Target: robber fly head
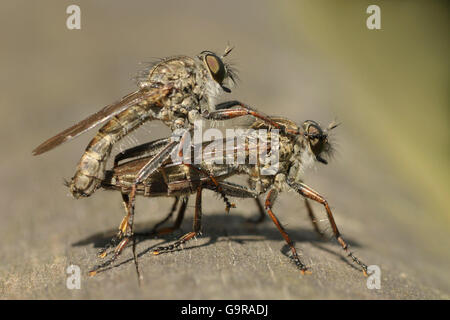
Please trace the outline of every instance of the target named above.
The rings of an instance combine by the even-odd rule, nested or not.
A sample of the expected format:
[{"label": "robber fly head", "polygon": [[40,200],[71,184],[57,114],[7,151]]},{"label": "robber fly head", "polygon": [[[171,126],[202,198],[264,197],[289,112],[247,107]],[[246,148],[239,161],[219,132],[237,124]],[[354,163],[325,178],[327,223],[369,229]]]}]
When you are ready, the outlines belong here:
[{"label": "robber fly head", "polygon": [[332,151],[332,147],[329,141],[329,131],[333,129],[339,125],[335,123],[331,123],[325,130],[316,122],[312,120],[308,120],[302,123],[303,135],[308,143],[310,148],[316,159],[318,161],[325,164],[328,164],[328,162],[325,158],[329,156]]},{"label": "robber fly head", "polygon": [[202,51],[197,57],[203,62],[212,78],[225,92],[230,93],[231,89],[227,85],[234,84],[237,78],[236,71],[228,64],[223,61],[223,58],[227,56],[233,49],[232,47],[227,47],[223,55],[219,56],[213,52],[209,51]]}]

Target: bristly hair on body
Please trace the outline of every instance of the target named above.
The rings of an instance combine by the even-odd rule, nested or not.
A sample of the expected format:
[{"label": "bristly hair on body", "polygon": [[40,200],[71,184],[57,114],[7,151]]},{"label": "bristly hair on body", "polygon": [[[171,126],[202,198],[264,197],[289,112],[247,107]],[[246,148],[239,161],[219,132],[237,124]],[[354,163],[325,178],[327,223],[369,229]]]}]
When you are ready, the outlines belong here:
[{"label": "bristly hair on body", "polygon": [[141,68],[131,79],[137,86],[140,83],[148,80],[149,73],[151,69],[158,64],[165,60],[166,59],[160,58],[153,58],[153,60],[151,61],[145,61],[139,62],[139,66],[143,66]]},{"label": "bristly hair on body", "polygon": [[331,160],[335,157],[337,149],[337,144],[331,131],[340,125],[341,125],[341,123],[336,121],[337,120],[333,120],[328,126],[325,130],[325,132],[327,136],[327,142],[323,151],[324,156],[327,160]]},{"label": "bristly hair on body", "polygon": [[[148,81],[149,74],[152,69],[157,65],[165,61],[168,61],[175,58],[180,57],[180,55],[176,55],[163,58],[154,58],[150,61],[140,62],[139,65],[143,65],[143,68],[136,73],[137,74],[130,79],[136,84],[139,85],[140,83]],[[231,80],[233,85],[234,85],[240,80],[238,74],[237,70],[234,64],[229,62],[228,63],[223,61],[223,64],[225,68],[227,76]],[[228,56],[230,52],[235,48],[228,44],[224,52],[220,57],[222,59]]]},{"label": "bristly hair on body", "polygon": [[142,69],[137,72],[136,75],[131,78],[132,81],[139,86],[140,83],[148,81],[149,75],[151,70],[157,65],[165,61],[168,61],[176,58],[182,56],[180,55],[173,55],[175,56],[171,56],[163,58],[152,58],[152,60],[151,61],[147,61],[139,62],[139,66],[143,66]]}]

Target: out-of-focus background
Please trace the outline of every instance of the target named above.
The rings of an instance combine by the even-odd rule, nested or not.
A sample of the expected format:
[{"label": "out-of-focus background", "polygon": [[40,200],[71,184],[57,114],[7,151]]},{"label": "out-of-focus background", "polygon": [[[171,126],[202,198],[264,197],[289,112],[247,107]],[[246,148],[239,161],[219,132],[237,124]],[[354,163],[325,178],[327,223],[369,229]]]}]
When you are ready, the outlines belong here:
[{"label": "out-of-focus background", "polygon": [[[448,299],[450,292],[450,268],[449,155],[449,7],[446,1],[118,1],[15,1],[2,1],[0,13],[1,120],[0,213],[0,298],[62,298],[241,299],[358,298],[369,299],[392,298]],[[335,241],[321,241],[313,232],[302,201],[292,193],[282,194],[275,209],[313,273],[302,277],[285,255],[284,241],[269,219],[257,227],[249,227],[244,220],[258,212],[252,201],[237,201],[238,207],[227,216],[219,199],[210,193],[205,193],[203,236],[182,251],[156,256],[146,253],[140,259],[144,279],[142,288],[138,288],[129,249],[124,252],[116,268],[90,278],[85,273],[97,262],[95,254],[117,226],[123,214],[119,194],[99,191],[88,199],[72,200],[62,182],[72,176],[78,160],[95,130],[39,157],[31,157],[31,150],[46,139],[136,89],[131,79],[140,67],[137,63],[177,54],[194,55],[205,49],[222,52],[228,41],[236,47],[229,58],[238,69],[241,81],[232,93],[222,99],[240,99],[268,114],[284,116],[298,122],[311,118],[325,125],[335,119],[342,123],[334,132],[337,154],[328,166],[319,165],[304,177],[307,183],[327,197],[342,232],[362,261],[381,267],[381,290],[369,290],[362,274],[348,263]],[[164,217],[170,206],[170,199],[137,199],[137,229],[145,230]],[[159,123],[151,123],[123,143],[122,148],[131,146],[133,141],[145,142],[168,134],[169,130]],[[189,207],[183,230],[171,236],[143,241],[137,247],[141,253],[190,230],[193,208]],[[81,290],[66,289],[66,268],[72,264],[80,266],[82,271]],[[73,3],[81,7],[81,30],[68,30],[66,8]],[[366,8],[372,4],[381,7],[381,30],[368,30]],[[322,206],[314,205],[321,226],[331,236]]]}]

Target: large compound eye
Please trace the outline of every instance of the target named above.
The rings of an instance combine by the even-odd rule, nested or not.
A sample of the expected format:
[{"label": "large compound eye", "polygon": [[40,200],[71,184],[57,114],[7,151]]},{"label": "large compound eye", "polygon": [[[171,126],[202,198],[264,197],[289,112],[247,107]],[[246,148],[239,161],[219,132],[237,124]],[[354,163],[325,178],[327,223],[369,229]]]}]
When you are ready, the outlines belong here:
[{"label": "large compound eye", "polygon": [[311,124],[308,129],[308,133],[310,136],[310,138],[311,144],[315,145],[320,142],[323,138],[323,133],[320,127],[313,124]]},{"label": "large compound eye", "polygon": [[213,54],[206,54],[204,60],[210,72],[213,79],[221,85],[225,78],[226,70],[225,72],[225,67],[221,59],[217,56]]},{"label": "large compound eye", "polygon": [[303,126],[312,150],[316,156],[320,155],[320,154],[323,150],[325,145],[327,142],[327,135],[323,133],[323,131],[320,126],[319,124],[314,121],[310,120],[304,122]]},{"label": "large compound eye", "polygon": [[310,120],[308,120],[303,123],[303,128],[305,131],[305,132],[310,140],[315,140],[319,138],[323,135],[323,132],[320,126],[317,122]]}]

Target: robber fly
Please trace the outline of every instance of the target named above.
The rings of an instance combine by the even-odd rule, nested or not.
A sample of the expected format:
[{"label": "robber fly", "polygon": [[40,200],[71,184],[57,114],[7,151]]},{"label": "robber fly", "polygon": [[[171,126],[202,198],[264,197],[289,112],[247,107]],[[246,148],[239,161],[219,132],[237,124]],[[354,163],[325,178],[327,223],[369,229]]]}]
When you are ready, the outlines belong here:
[{"label": "robber fly", "polygon": [[[76,198],[89,196],[99,187],[104,177],[106,162],[115,143],[147,121],[154,120],[161,120],[173,130],[193,127],[193,121],[200,118],[215,120],[223,120],[250,114],[266,120],[265,116],[242,104],[236,108],[237,103],[233,101],[215,106],[216,100],[223,92],[231,92],[229,87],[234,84],[236,77],[236,71],[222,60],[231,52],[232,48],[227,47],[223,55],[219,56],[211,51],[204,51],[195,57],[179,56],[163,59],[145,69],[137,78],[138,90],[123,97],[120,101],[105,107],[101,110],[44,142],[32,151],[35,156],[48,151],[63,143],[72,139],[98,125],[106,122],[88,145],[78,164],[76,172],[71,181],[67,183],[71,193]],[[177,148],[179,141],[172,141],[146,164],[136,176],[135,186],[142,181],[161,165],[168,157],[171,152]],[[234,110],[228,110],[232,105]]]},{"label": "robber fly", "polygon": [[[324,206],[335,237],[350,258],[363,269],[364,274],[367,275],[367,266],[363,263],[348,250],[348,246],[339,231],[328,203],[325,198],[302,181],[302,177],[305,170],[314,165],[315,162],[328,163],[326,158],[330,155],[333,149],[328,137],[330,131],[338,125],[333,123],[328,128],[324,129],[315,121],[307,120],[300,126],[289,120],[281,118],[270,118],[290,132],[298,132],[298,135],[286,134],[280,134],[278,150],[267,150],[265,157],[256,164],[244,164],[226,165],[214,164],[212,168],[208,168],[213,176],[216,171],[224,175],[231,174],[235,175],[244,174],[248,176],[252,191],[256,190],[259,195],[266,194],[265,205],[266,211],[291,249],[292,258],[303,274],[308,268],[301,262],[289,236],[273,212],[272,208],[280,191],[293,190],[303,197],[318,202]],[[261,174],[262,170],[272,165],[271,155],[274,151],[278,152],[277,156],[279,163],[277,171],[269,174]],[[252,129],[263,129],[270,130],[267,123],[258,119],[253,125]],[[317,232],[318,228],[310,206],[307,201],[307,208]],[[271,134],[266,137],[270,140]]]},{"label": "robber fly", "polygon": [[[299,132],[295,135],[280,133],[278,150],[267,150],[265,157],[255,164],[245,164],[225,165],[215,164],[207,170],[213,175],[218,172],[223,175],[235,175],[244,174],[249,177],[251,189],[256,191],[259,195],[266,194],[265,205],[266,211],[291,249],[293,259],[299,269],[304,273],[308,268],[301,262],[289,236],[273,212],[272,208],[280,192],[289,190],[293,190],[303,197],[317,202],[323,205],[327,213],[328,219],[335,237],[341,246],[352,260],[361,267],[365,275],[367,275],[367,266],[363,263],[348,250],[348,246],[339,231],[329,205],[325,198],[302,181],[303,172],[317,162],[327,164],[327,158],[332,152],[332,145],[328,138],[329,132],[338,125],[334,123],[324,130],[316,121],[307,120],[300,126],[289,120],[281,118],[270,118],[290,132]],[[269,174],[261,174],[262,170],[268,167],[273,168],[271,154],[277,151],[278,165],[277,171]],[[251,128],[271,130],[264,121],[258,119]],[[315,221],[311,208],[307,202],[307,206],[311,219]],[[316,231],[318,230],[317,224],[314,223]],[[271,140],[271,134],[266,139]]]},{"label": "robber fly", "polygon": [[[186,170],[178,166],[185,166],[194,173],[201,174],[203,178],[201,186],[209,186],[220,193],[247,198],[254,198],[260,195],[266,194],[265,209],[268,214],[291,249],[293,260],[302,273],[306,272],[307,268],[300,260],[296,250],[289,236],[272,210],[274,204],[279,193],[286,190],[294,190],[305,199],[308,212],[316,230],[320,232],[310,205],[307,199],[319,202],[324,206],[335,237],[350,258],[363,269],[365,275],[368,267],[350,252],[347,244],[340,233],[336,224],[330,208],[325,198],[301,181],[303,172],[317,161],[327,165],[327,157],[333,150],[328,138],[329,133],[336,125],[332,124],[324,130],[317,122],[309,120],[305,121],[300,127],[290,120],[279,118],[270,119],[290,132],[299,132],[295,135],[282,133],[278,136],[279,141],[277,150],[271,145],[265,144],[266,150],[256,163],[251,164],[249,160],[253,150],[260,150],[262,145],[254,143],[256,139],[246,139],[243,146],[233,145],[232,155],[235,159],[239,158],[239,152],[244,154],[245,163],[237,162],[232,163],[225,161],[223,153],[217,153],[209,154],[208,161],[200,164],[171,164],[181,176],[181,180],[176,178],[171,186],[164,174],[165,170],[163,166],[158,180],[167,182],[161,186],[158,181],[154,186],[152,178],[138,185],[137,192],[144,195],[152,192],[166,194],[169,189],[173,192],[178,192],[177,186],[192,191],[199,187],[200,179],[191,174],[181,173]],[[138,159],[122,167],[116,167],[113,174],[109,176],[105,183],[110,188],[120,188],[123,193],[132,192],[134,175],[138,169],[146,161]],[[232,184],[232,193],[227,187],[225,178],[242,174],[248,176],[251,193],[248,188],[238,185]],[[173,249],[198,234],[199,226],[194,224],[194,230],[189,236],[183,237],[170,246],[157,248],[153,253],[156,254]],[[117,156],[116,160],[143,154],[148,146],[155,146],[152,144],[139,146]],[[276,172],[262,174],[263,170],[272,166],[272,155],[277,152],[278,166]],[[250,129],[272,129],[265,121],[257,120]],[[134,214],[134,206],[128,206],[127,218],[131,221]],[[272,130],[265,139],[269,142],[272,138]],[[207,150],[208,142],[202,144],[202,149]],[[249,137],[257,131],[249,132]],[[179,175],[174,173],[173,179]],[[163,187],[160,191],[156,186]],[[133,222],[124,224],[130,226]],[[122,239],[123,244],[128,240]],[[196,181],[193,185],[191,180]]]}]

